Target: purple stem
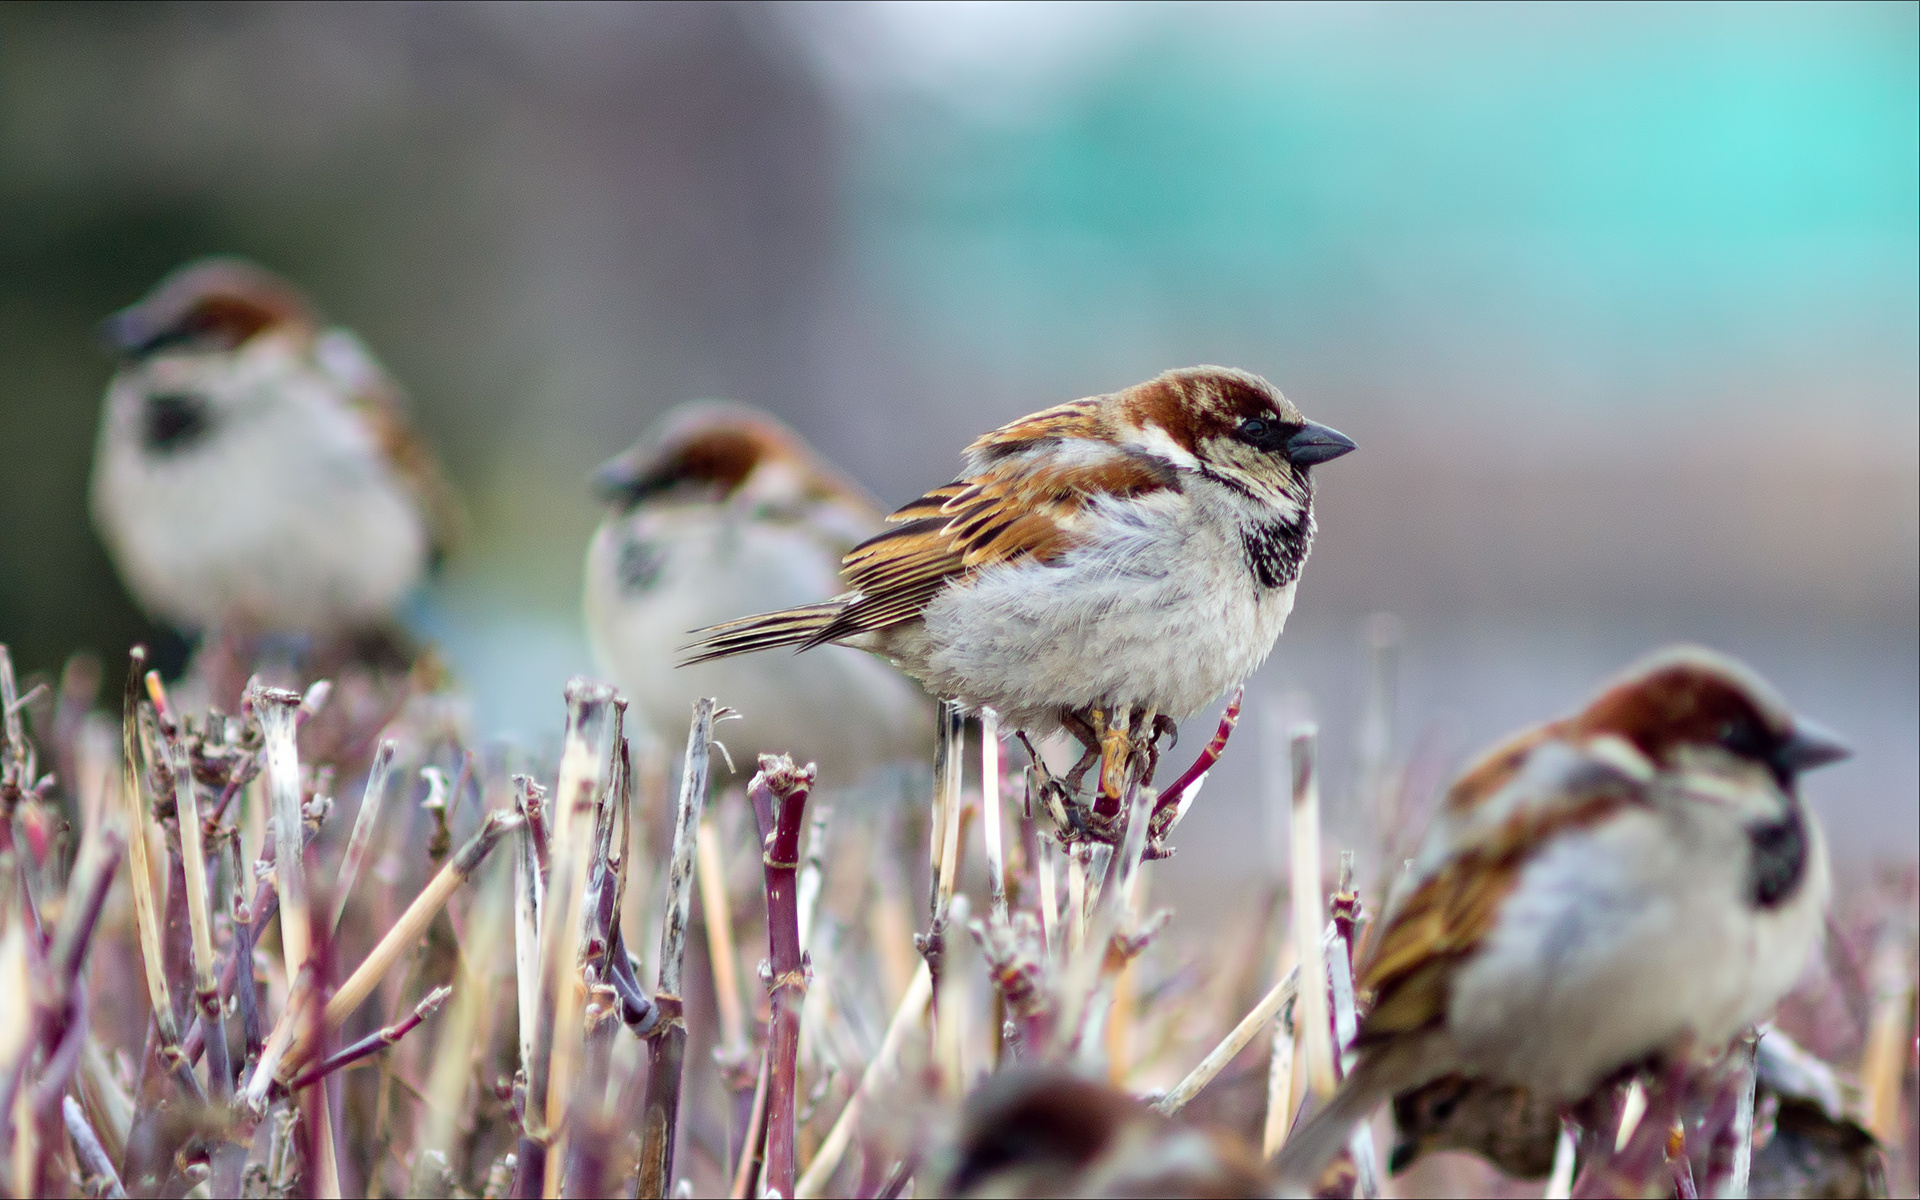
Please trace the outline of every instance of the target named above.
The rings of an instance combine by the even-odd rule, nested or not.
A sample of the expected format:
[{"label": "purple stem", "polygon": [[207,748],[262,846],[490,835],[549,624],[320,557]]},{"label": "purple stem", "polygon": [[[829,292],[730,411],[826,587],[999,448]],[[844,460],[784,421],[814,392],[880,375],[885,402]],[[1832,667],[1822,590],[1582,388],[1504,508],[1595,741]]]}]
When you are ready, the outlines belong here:
[{"label": "purple stem", "polygon": [[772,831],[765,836],[763,858],[768,919],[770,1008],[768,1053],[769,1067],[765,1125],[765,1157],[761,1183],[762,1192],[791,1198],[796,1171],[796,1112],[800,1019],[810,972],[799,941],[797,883],[805,805],[816,773],[813,765],[796,769],[788,757],[763,755],[749,791],[757,815],[765,810],[772,816]]}]

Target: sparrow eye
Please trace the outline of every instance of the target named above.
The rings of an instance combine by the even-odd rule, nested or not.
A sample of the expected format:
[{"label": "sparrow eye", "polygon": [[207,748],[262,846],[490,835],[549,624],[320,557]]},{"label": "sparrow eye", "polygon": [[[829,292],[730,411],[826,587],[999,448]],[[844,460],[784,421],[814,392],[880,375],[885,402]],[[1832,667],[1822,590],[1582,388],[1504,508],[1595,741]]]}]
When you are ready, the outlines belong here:
[{"label": "sparrow eye", "polygon": [[1280,423],[1266,418],[1251,417],[1242,421],[1235,430],[1235,436],[1240,440],[1254,447],[1265,450],[1276,450],[1284,443],[1287,431]]},{"label": "sparrow eye", "polygon": [[1766,758],[1769,750],[1769,739],[1755,723],[1746,719],[1732,719],[1722,723],[1715,738],[1722,747],[1738,756],[1757,760]]}]

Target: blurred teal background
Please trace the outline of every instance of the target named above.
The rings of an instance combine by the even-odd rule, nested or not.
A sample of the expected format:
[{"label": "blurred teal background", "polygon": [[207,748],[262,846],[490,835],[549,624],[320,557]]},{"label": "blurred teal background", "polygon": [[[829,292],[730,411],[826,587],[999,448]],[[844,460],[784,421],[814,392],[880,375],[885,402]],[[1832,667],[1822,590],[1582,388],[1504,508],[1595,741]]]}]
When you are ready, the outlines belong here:
[{"label": "blurred teal background", "polygon": [[[87,527],[83,493],[106,360],[91,344],[92,324],[187,257],[216,250],[250,255],[298,280],[393,367],[469,502],[477,536],[419,605],[472,688],[482,730],[557,728],[559,681],[589,665],[577,621],[579,558],[595,519],[586,474],[673,402],[720,394],[775,409],[892,504],[948,478],[968,437],[1020,413],[1201,360],[1258,370],[1363,448],[1323,474],[1321,532],[1292,627],[1252,689],[1256,706],[1309,705],[1341,748],[1356,738],[1369,613],[1397,612],[1409,630],[1395,737],[1459,753],[1577,700],[1595,681],[1653,643],[1697,637],[1744,655],[1862,750],[1812,788],[1844,854],[1912,854],[1920,827],[1920,14],[1914,4],[1515,5],[14,6],[0,12],[0,637],[39,670],[83,646],[113,658],[144,629]],[[1174,870],[1220,854],[1249,867],[1257,753],[1249,746],[1222,766]]]}]

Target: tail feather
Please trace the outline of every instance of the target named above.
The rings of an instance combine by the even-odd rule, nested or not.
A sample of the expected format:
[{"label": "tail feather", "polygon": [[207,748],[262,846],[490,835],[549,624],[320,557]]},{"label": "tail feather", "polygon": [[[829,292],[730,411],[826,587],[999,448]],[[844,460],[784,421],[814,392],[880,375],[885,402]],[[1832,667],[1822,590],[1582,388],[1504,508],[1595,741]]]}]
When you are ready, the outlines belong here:
[{"label": "tail feather", "polygon": [[1447,1073],[1452,1068],[1451,1057],[1437,1041],[1421,1038],[1365,1054],[1325,1108],[1313,1113],[1288,1136],[1275,1161],[1276,1178],[1284,1184],[1310,1189],[1334,1157],[1348,1144],[1354,1127],[1371,1115],[1374,1109],[1397,1093]]},{"label": "tail feather", "polygon": [[845,608],[845,600],[835,600],[812,605],[747,617],[694,631],[695,641],[682,649],[690,653],[679,664],[686,666],[761,650],[785,646],[805,647],[818,642],[819,636]]}]

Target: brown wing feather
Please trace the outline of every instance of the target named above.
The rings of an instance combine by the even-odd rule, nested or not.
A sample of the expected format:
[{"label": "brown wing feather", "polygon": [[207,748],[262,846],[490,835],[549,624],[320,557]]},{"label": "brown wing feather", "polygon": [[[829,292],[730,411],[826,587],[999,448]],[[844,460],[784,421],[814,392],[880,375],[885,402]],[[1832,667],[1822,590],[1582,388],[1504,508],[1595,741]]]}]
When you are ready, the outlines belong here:
[{"label": "brown wing feather", "polygon": [[1086,538],[1078,520],[1086,506],[1101,496],[1125,497],[1177,485],[1170,471],[1146,460],[1116,452],[1109,460],[1090,464],[1054,465],[1007,457],[981,473],[938,489],[896,511],[888,520],[901,523],[858,546],[843,559],[843,578],[860,594],[808,644],[836,641],[916,617],[942,588],[995,565],[1021,558],[1054,563]]},{"label": "brown wing feather", "polygon": [[[1591,825],[1644,799],[1624,777],[1597,772],[1546,792],[1518,806],[1507,819],[1458,851],[1399,905],[1382,933],[1371,945],[1358,982],[1375,997],[1358,1035],[1361,1044],[1376,1044],[1444,1021],[1454,968],[1480,945],[1496,923],[1499,905],[1514,888],[1527,861],[1544,841],[1559,831]],[[1445,807],[1456,812],[1475,808],[1516,780],[1529,753],[1556,728],[1549,726],[1516,737],[1482,758],[1451,788]]]}]

